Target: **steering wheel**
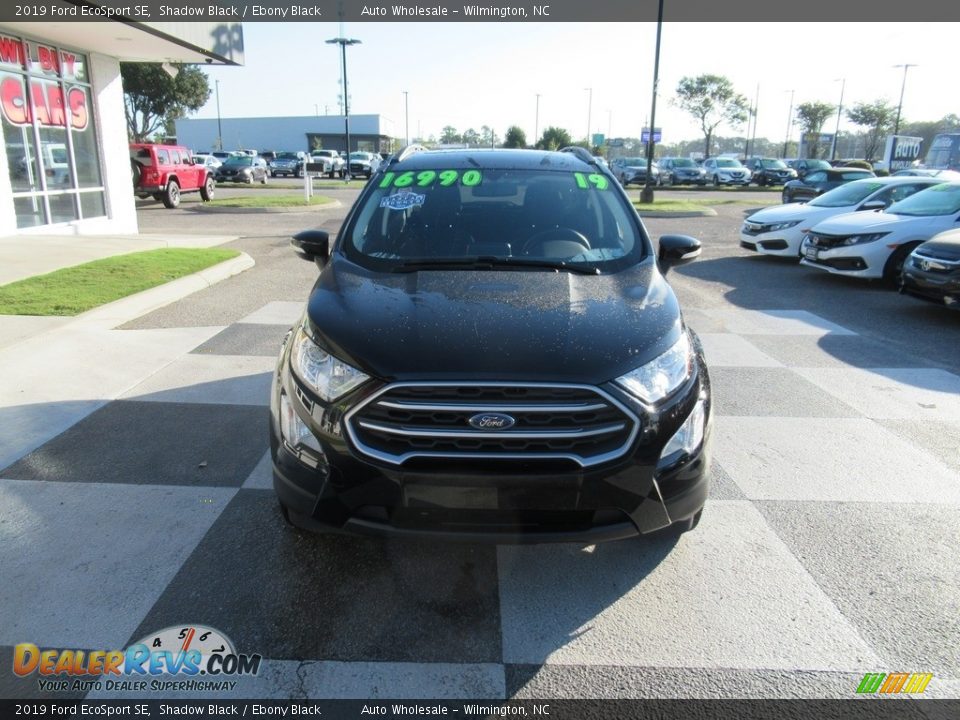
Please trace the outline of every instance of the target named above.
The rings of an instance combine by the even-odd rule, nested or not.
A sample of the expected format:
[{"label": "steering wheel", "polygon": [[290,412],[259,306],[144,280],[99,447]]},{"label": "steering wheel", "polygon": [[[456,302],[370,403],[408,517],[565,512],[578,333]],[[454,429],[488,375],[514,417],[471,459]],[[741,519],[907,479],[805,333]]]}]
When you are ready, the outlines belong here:
[{"label": "steering wheel", "polygon": [[562,227],[558,227],[542,231],[535,234],[526,240],[520,249],[520,253],[524,255],[530,255],[532,249],[538,246],[542,246],[549,242],[558,242],[562,241],[571,242],[581,245],[586,250],[592,249],[589,239],[584,235],[578,231],[571,228]]}]

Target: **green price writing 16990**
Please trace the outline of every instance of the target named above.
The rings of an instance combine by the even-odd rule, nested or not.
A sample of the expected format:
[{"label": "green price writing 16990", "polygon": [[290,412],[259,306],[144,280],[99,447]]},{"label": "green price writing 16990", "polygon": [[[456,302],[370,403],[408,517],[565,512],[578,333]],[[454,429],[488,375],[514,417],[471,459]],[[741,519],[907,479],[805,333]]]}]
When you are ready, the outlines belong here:
[{"label": "green price writing 16990", "polygon": [[387,172],[379,183],[380,188],[396,187],[400,188],[409,187],[427,187],[438,184],[444,188],[455,184],[459,181],[461,185],[469,187],[479,185],[482,180],[482,174],[476,170],[466,170],[462,175],[456,170],[425,170],[421,171],[408,171],[401,173]]}]

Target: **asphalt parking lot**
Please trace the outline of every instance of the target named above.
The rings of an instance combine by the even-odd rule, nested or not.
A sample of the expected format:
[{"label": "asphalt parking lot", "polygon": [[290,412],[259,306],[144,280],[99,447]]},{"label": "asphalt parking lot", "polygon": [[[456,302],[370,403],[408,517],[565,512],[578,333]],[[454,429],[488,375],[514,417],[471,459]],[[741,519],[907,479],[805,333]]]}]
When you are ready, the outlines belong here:
[{"label": "asphalt parking lot", "polygon": [[[302,309],[317,269],[291,252],[289,236],[306,227],[336,228],[358,190],[327,182],[318,192],[339,199],[340,206],[300,212],[230,214],[202,212],[188,199],[174,212],[152,202],[137,203],[142,232],[237,234],[233,246],[253,256],[255,268],[111,331],[166,348],[171,361],[93,408],[84,419],[0,471],[0,568],[0,663],[10,667],[14,644],[93,649],[119,648],[166,627],[197,623],[225,632],[240,651],[264,656],[262,671],[224,694],[239,697],[467,698],[472,697],[851,697],[866,672],[933,672],[926,696],[960,698],[960,442],[960,314],[870,284],[834,277],[775,258],[753,256],[738,247],[738,228],[746,210],[776,194],[736,193],[742,204],[719,206],[715,217],[646,220],[651,236],[686,232],[703,240],[703,257],[669,274],[689,324],[703,340],[716,392],[711,496],[699,528],[677,540],[641,539],[600,545],[512,546],[439,545],[301,534],[283,524],[272,493],[267,448],[268,386],[279,343]],[[2,675],[2,697],[49,697],[30,679]],[[144,693],[100,690],[89,697],[140,697]]]}]

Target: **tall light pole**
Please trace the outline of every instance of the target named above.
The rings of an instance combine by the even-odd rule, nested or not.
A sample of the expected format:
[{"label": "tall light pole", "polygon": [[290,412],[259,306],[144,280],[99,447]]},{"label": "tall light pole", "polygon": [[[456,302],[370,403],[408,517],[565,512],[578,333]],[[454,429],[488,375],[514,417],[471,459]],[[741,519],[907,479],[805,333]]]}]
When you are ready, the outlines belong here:
[{"label": "tall light pole", "polygon": [[346,158],[345,179],[350,180],[350,161],[349,163],[350,149],[349,112],[349,101],[347,75],[346,52],[346,46],[349,45],[361,44],[360,40],[342,37],[327,40],[325,44],[339,44],[341,49],[341,56],[343,83],[343,100],[345,129],[346,151]]},{"label": "tall light pole", "polygon": [[220,152],[223,150],[222,139],[222,131],[220,107],[219,86],[220,81],[215,79],[216,95],[217,118],[218,128],[217,148]]},{"label": "tall light pole", "polygon": [[402,91],[405,97],[405,145],[410,145],[409,126],[409,105],[408,101],[409,91]]},{"label": "tall light pole", "polygon": [[538,141],[539,121],[539,102],[541,95],[540,93],[535,94],[536,99],[535,120],[535,127],[533,139],[533,145],[535,146]]},{"label": "tall light pole", "polygon": [[659,78],[659,69],[661,38],[663,16],[664,0],[659,0],[658,7],[658,13],[652,98],[650,121],[648,128],[648,136],[646,152],[646,169],[644,185],[641,195],[641,203],[653,203],[654,193],[651,181],[652,175],[652,165],[654,153],[654,135],[656,106]]},{"label": "tall light pole", "polygon": [[894,135],[898,134],[904,95],[907,72],[910,67],[917,67],[917,64],[898,64],[891,67],[896,68],[902,67],[904,71],[902,86],[901,90],[900,99],[898,106],[895,124]]},{"label": "tall light pole", "polygon": [[839,130],[845,86],[845,78],[839,80],[842,82],[840,100],[838,105],[837,120],[831,151],[830,159],[833,160],[836,158],[836,152],[838,144]]},{"label": "tall light pole", "polygon": [[790,103],[788,113],[786,132],[783,150],[783,156],[785,159],[787,155],[790,132],[792,124],[792,117],[794,97],[795,90],[790,90]]},{"label": "tall light pole", "polygon": [[592,104],[592,87],[584,89],[588,91],[588,107],[587,130],[586,141],[589,147],[590,143],[591,126]]},{"label": "tall light pole", "polygon": [[752,120],[753,136],[755,139],[759,92],[760,86],[758,82],[754,102],[749,112],[747,130],[745,154],[746,159],[750,157],[751,136],[751,122]]}]

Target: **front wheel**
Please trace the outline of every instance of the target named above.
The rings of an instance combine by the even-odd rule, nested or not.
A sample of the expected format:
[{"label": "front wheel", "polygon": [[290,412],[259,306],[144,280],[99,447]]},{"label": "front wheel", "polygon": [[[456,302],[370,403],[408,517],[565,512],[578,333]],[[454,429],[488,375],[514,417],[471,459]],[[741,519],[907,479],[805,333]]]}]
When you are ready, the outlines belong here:
[{"label": "front wheel", "polygon": [[892,254],[885,265],[883,273],[883,279],[885,283],[891,286],[896,286],[900,281],[904,265],[909,256],[920,243],[912,243],[899,246]]},{"label": "front wheel", "polygon": [[721,185],[721,183],[718,176],[714,174],[713,179],[713,183],[714,187],[718,187],[718,189]]},{"label": "front wheel", "polygon": [[261,182],[262,185],[266,185],[268,181],[268,176],[266,172],[265,172],[262,177]]},{"label": "front wheel", "polygon": [[783,204],[788,204],[792,202],[792,197],[789,192],[785,191],[783,191],[781,199]]},{"label": "front wheel", "polygon": [[200,189],[200,194],[203,201],[210,201],[213,199],[215,191],[215,182],[213,176],[208,176],[205,183]]},{"label": "front wheel", "polygon": [[174,209],[179,206],[181,197],[180,192],[180,188],[178,184],[175,180],[170,180],[163,194],[163,204],[169,209]]}]

